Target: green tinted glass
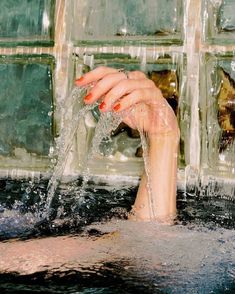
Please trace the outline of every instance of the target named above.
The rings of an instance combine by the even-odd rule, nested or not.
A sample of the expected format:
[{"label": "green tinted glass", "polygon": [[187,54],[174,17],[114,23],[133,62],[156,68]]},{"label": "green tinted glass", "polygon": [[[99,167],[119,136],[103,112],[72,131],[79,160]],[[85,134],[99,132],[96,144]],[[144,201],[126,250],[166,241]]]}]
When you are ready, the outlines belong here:
[{"label": "green tinted glass", "polygon": [[72,9],[73,19],[71,25],[73,40],[75,44],[99,44],[97,43],[114,44],[132,43],[141,44],[162,43],[167,44],[178,43],[182,43],[183,25],[183,0],[123,0],[118,1],[114,0],[78,1],[74,0]]},{"label": "green tinted glass", "polygon": [[235,44],[235,0],[223,0],[219,1],[205,0],[202,3],[202,15],[204,28],[203,33],[204,31],[204,37],[203,35],[205,41],[211,44]]},{"label": "green tinted glass", "polygon": [[25,149],[27,153],[33,153],[38,155],[47,156],[50,148],[53,142],[53,98],[52,79],[54,63],[53,57],[49,56],[42,57],[24,56],[0,56],[0,86],[1,90],[0,95],[0,156],[13,156],[15,148],[21,148]]},{"label": "green tinted glass", "polygon": [[55,0],[0,0],[0,46],[15,46],[19,44],[28,45],[53,45],[54,29],[54,16]]}]

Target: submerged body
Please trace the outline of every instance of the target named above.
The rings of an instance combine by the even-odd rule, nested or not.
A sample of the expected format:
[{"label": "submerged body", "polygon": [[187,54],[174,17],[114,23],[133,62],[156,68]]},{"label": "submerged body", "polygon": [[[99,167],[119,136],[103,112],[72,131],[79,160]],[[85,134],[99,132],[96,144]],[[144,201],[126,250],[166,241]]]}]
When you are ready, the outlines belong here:
[{"label": "submerged body", "polygon": [[[15,240],[0,243],[0,278],[3,282],[5,273],[6,284],[0,283],[1,294],[8,288],[10,293],[28,293],[154,293],[175,293],[179,294],[192,293],[234,293],[235,262],[234,239],[234,230],[228,230],[220,228],[213,229],[194,225],[190,227],[177,225],[173,226],[165,226],[154,223],[140,223],[129,221],[114,221],[87,227],[83,235],[75,235],[44,238],[35,238],[27,241]],[[39,288],[40,284],[45,286],[40,292]]]},{"label": "submerged body", "polygon": [[155,86],[154,82],[147,78],[144,73],[137,71],[126,73],[113,68],[103,67],[99,67],[94,70],[86,74],[75,82],[79,86],[86,86],[91,83],[94,85],[92,89],[84,99],[85,104],[93,104],[98,100],[100,103],[99,108],[101,112],[112,111],[119,113],[123,117],[123,122],[132,128],[144,133],[148,143],[148,171],[143,174],[133,208],[129,217],[138,220],[155,220],[163,222],[167,222],[176,216],[176,185],[177,163],[177,156],[179,136],[179,131],[176,116],[159,89]]}]

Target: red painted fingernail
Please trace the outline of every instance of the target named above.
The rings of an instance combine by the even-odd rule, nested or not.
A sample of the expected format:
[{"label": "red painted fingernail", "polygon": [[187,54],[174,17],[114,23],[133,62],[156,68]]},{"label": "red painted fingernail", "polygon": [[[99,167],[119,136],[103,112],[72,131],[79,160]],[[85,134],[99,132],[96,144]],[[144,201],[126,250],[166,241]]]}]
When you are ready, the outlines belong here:
[{"label": "red painted fingernail", "polygon": [[103,102],[99,105],[99,109],[102,110],[104,109],[106,105],[105,102]]},{"label": "red painted fingernail", "polygon": [[82,82],[84,79],[83,75],[82,77],[76,80],[75,82],[76,84]]},{"label": "red painted fingernail", "polygon": [[114,111],[118,111],[119,110],[121,106],[119,102],[118,104],[116,104],[113,108]]},{"label": "red painted fingernail", "polygon": [[92,98],[92,93],[90,93],[84,97],[84,100],[88,101],[89,100]]}]

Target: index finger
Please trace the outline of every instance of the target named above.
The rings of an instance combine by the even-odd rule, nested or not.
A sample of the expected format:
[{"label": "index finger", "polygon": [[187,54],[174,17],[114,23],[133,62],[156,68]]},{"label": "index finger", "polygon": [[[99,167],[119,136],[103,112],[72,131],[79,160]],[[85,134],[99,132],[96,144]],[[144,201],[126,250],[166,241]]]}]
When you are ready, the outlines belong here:
[{"label": "index finger", "polygon": [[75,85],[80,86],[84,86],[93,82],[95,82],[101,79],[108,74],[117,72],[118,70],[113,68],[102,66],[101,66],[87,73],[80,78],[75,81]]}]

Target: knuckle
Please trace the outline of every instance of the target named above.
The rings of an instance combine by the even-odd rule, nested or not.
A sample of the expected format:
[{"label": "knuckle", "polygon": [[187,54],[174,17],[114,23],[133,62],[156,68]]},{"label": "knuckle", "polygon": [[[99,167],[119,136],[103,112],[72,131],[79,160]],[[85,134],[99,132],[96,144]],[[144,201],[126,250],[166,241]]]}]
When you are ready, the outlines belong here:
[{"label": "knuckle", "polygon": [[157,88],[154,82],[150,79],[148,79],[148,83],[151,88]]},{"label": "knuckle", "polygon": [[102,92],[103,86],[103,81],[101,80],[102,81],[98,81],[92,91],[92,92],[96,91],[94,92]]},{"label": "knuckle", "polygon": [[122,80],[119,82],[119,85],[121,89],[125,89],[128,88],[129,84],[130,84],[130,80],[126,79]]},{"label": "knuckle", "polygon": [[122,80],[115,86],[110,90],[110,95],[113,96],[122,96],[126,91],[129,87],[130,80],[124,79],[126,80]]},{"label": "knuckle", "polygon": [[160,98],[164,98],[162,94],[162,91],[155,85],[154,87],[156,96],[158,96]]},{"label": "knuckle", "polygon": [[131,73],[131,77],[135,79],[141,79],[146,78],[146,76],[143,72],[139,71],[132,71]]}]

